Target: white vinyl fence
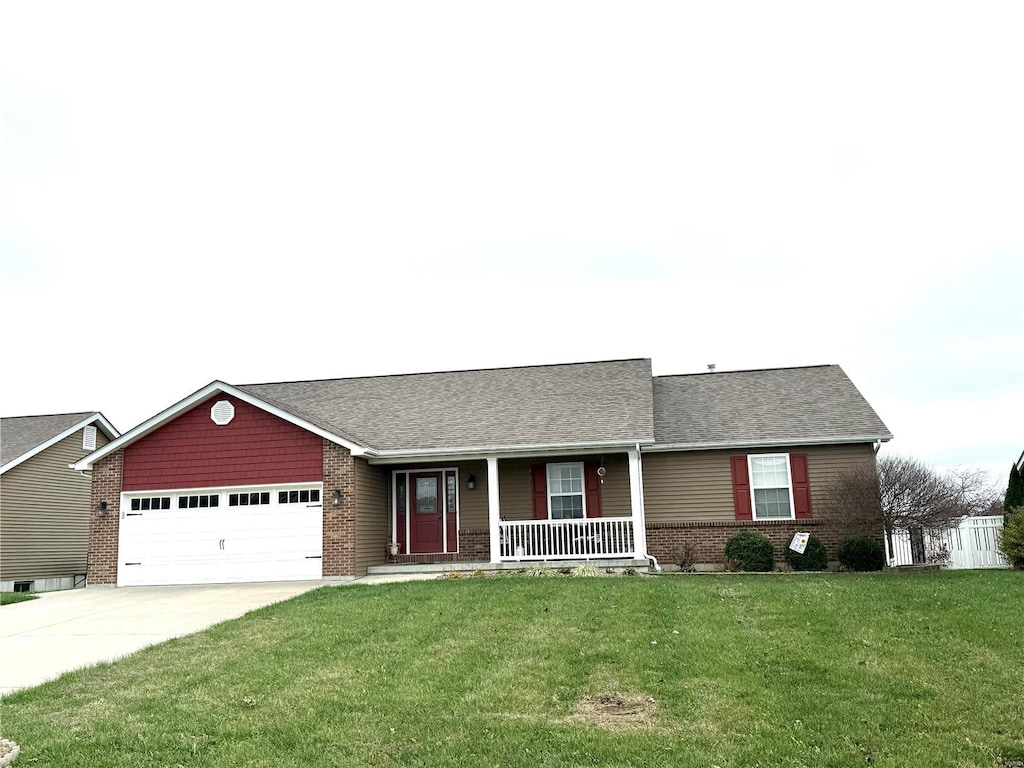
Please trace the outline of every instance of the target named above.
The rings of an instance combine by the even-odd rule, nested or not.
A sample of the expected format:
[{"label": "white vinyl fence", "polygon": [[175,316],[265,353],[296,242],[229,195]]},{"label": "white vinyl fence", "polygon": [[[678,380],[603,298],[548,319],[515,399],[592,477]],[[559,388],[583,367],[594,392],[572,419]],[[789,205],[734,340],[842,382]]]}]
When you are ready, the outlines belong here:
[{"label": "white vinyl fence", "polygon": [[997,548],[1004,520],[1003,516],[965,517],[957,527],[938,532],[932,532],[919,528],[894,532],[891,550],[886,540],[887,559],[891,566],[933,563],[952,569],[1003,568],[1009,565]]}]

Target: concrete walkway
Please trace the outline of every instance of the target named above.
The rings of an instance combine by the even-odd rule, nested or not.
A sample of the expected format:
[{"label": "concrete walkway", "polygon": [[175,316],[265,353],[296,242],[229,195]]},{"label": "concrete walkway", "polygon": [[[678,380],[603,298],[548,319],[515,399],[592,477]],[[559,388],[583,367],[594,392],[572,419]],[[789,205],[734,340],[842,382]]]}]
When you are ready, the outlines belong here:
[{"label": "concrete walkway", "polygon": [[[266,605],[284,600],[326,584],[320,581],[270,583],[112,588],[99,587],[44,593],[36,600],[2,606],[0,610],[0,695],[40,684],[68,671],[119,658],[148,646],[201,630]],[[407,576],[374,576],[352,581],[347,586],[437,577],[411,574]]]}]

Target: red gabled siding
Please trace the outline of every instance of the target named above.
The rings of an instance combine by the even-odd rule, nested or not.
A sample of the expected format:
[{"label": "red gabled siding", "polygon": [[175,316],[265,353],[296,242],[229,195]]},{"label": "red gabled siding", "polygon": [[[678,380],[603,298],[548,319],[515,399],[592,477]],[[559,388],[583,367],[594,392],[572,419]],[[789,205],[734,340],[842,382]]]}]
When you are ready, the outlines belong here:
[{"label": "red gabled siding", "polygon": [[[124,449],[123,491],[285,483],[290,482],[317,482],[323,480],[323,439],[275,416],[235,398],[217,395],[190,410]],[[225,399],[231,401],[236,411],[233,420],[225,426],[214,425],[209,411],[215,402]]]}]

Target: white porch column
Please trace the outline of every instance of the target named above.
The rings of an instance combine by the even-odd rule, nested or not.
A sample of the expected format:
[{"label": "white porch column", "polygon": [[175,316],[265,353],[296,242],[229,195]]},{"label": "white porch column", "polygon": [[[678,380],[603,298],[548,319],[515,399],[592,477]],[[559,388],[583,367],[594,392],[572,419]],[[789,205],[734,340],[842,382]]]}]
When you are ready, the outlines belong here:
[{"label": "white porch column", "polygon": [[487,457],[487,468],[488,474],[487,479],[490,544],[490,562],[495,563],[500,562],[500,515],[499,494],[498,461],[497,457]]},{"label": "white porch column", "polygon": [[644,556],[647,550],[643,491],[642,468],[640,457],[639,446],[628,451],[628,457],[631,512],[633,527],[635,551],[634,556],[638,558]]}]

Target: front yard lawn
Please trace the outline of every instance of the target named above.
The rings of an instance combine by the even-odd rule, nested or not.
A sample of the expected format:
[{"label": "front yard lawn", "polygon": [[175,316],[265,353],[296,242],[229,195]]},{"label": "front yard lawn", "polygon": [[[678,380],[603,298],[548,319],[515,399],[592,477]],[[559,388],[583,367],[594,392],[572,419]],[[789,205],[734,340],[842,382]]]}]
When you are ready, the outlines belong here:
[{"label": "front yard lawn", "polygon": [[38,596],[34,594],[25,592],[0,592],[0,605],[12,604],[37,599]]},{"label": "front yard lawn", "polygon": [[1024,580],[1019,572],[1001,571],[917,574],[580,578],[481,578],[318,590],[194,635],[12,695],[2,701],[2,734],[22,745],[21,764],[36,766],[458,766],[758,766],[981,766],[989,768],[1024,760]]}]

